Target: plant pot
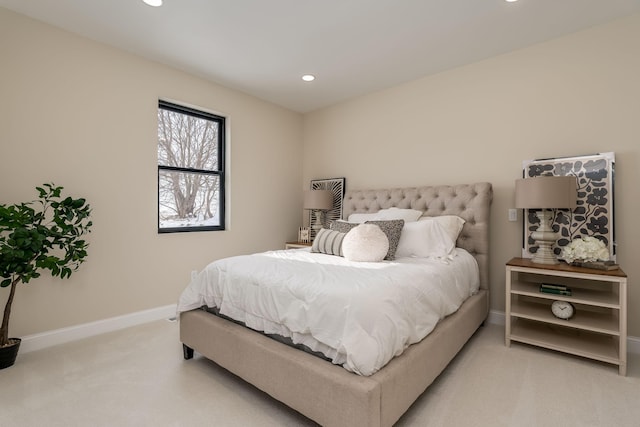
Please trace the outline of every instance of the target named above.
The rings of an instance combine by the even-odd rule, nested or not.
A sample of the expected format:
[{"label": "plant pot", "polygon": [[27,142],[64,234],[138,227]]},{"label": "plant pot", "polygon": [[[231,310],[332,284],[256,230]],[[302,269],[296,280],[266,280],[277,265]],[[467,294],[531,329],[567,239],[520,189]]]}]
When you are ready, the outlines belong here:
[{"label": "plant pot", "polygon": [[17,356],[21,341],[21,339],[17,338],[9,338],[9,345],[0,348],[0,369],[8,368],[14,364]]}]

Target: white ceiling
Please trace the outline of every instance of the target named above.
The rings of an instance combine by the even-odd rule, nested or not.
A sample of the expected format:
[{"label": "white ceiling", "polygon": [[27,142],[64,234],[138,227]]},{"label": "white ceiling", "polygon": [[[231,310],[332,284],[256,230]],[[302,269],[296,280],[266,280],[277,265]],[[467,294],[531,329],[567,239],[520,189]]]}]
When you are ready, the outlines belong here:
[{"label": "white ceiling", "polygon": [[[520,0],[514,3],[497,0],[165,0],[164,6],[157,8],[147,6],[140,0],[0,0],[0,6],[105,43],[175,67],[299,112],[308,112],[350,98],[386,88],[424,76],[507,52],[631,14],[640,12],[640,0]],[[318,78],[311,83],[302,82],[301,74],[314,73]]]}]

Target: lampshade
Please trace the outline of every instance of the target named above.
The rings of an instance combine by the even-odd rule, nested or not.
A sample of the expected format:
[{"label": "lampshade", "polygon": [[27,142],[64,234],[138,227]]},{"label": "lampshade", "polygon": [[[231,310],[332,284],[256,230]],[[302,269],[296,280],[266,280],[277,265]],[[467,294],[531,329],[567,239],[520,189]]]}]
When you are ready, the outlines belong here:
[{"label": "lampshade", "polygon": [[576,207],[577,193],[577,182],[575,176],[542,176],[538,177],[516,180],[515,201],[516,208],[531,209],[551,209],[568,208],[573,209]]},{"label": "lampshade", "polygon": [[333,193],[329,190],[309,190],[304,192],[304,197],[303,208],[313,210],[328,210],[332,209],[333,205]]}]

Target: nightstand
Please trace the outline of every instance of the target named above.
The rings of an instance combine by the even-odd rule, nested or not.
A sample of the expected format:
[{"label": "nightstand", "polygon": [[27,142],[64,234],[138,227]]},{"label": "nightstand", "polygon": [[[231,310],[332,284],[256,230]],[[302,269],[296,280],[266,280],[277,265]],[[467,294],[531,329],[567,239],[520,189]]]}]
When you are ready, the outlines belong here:
[{"label": "nightstand", "polygon": [[309,242],[286,242],[285,245],[285,249],[298,249],[302,248],[311,247],[313,243]]},{"label": "nightstand", "polygon": [[[509,346],[514,341],[563,352],[612,364],[619,366],[619,375],[626,375],[627,359],[627,275],[620,269],[607,271],[571,266],[567,264],[549,265],[531,263],[530,259],[514,258],[506,264],[505,344]],[[555,317],[551,311],[551,304],[557,300],[569,302],[575,307],[575,314],[569,321]],[[571,290],[571,295],[550,294],[541,292],[539,286],[543,284],[565,286]]]}]

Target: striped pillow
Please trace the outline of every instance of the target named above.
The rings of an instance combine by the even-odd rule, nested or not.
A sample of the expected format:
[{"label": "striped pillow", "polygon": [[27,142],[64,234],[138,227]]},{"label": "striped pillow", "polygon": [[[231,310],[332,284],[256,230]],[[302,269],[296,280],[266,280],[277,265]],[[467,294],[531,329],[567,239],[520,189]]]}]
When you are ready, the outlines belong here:
[{"label": "striped pillow", "polygon": [[346,233],[344,233],[322,228],[317,234],[312,245],[311,252],[322,253],[332,255],[343,256],[342,247],[342,243]]}]

